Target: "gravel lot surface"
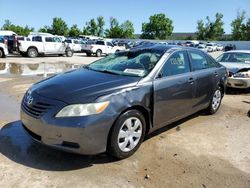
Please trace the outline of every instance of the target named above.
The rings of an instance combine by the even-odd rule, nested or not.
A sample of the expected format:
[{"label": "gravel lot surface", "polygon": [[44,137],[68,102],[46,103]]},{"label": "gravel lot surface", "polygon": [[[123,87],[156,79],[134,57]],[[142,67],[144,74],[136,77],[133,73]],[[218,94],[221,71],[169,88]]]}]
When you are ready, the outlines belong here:
[{"label": "gravel lot surface", "polygon": [[[84,156],[66,153],[48,148],[35,143],[26,135],[20,125],[19,116],[20,102],[25,91],[34,83],[40,80],[45,76],[34,64],[45,62],[45,64],[62,64],[66,66],[58,71],[64,71],[73,67],[67,64],[87,64],[94,61],[97,57],[87,57],[83,54],[75,54],[73,58],[61,57],[44,57],[33,59],[18,57],[9,57],[5,59],[0,59],[0,155],[0,187],[91,187],[125,187],[147,187],[151,188],[162,187],[197,187],[204,188],[215,187],[250,188],[250,118],[246,115],[250,109],[250,94],[243,90],[229,90],[223,100],[220,110],[214,115],[210,116],[200,113],[195,114],[185,119],[163,128],[147,137],[136,154],[129,158],[121,161],[117,161],[104,154],[96,156]],[[26,64],[32,64],[30,72],[25,68]],[[219,55],[219,52],[211,54],[215,57]],[[8,70],[5,69],[8,64]]]}]

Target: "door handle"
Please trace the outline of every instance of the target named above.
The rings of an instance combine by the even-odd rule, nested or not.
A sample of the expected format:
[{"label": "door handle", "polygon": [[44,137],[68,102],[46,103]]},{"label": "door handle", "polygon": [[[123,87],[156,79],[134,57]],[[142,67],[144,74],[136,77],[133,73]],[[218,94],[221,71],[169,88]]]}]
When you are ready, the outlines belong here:
[{"label": "door handle", "polygon": [[195,83],[194,82],[194,78],[190,77],[192,78],[189,78],[188,82],[191,84]]}]

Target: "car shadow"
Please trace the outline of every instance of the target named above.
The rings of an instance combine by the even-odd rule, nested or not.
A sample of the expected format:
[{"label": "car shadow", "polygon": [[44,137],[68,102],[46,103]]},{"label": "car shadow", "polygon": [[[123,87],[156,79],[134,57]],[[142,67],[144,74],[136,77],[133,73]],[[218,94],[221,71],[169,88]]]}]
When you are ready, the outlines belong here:
[{"label": "car shadow", "polygon": [[205,112],[201,111],[199,112],[198,112],[182,119],[165,126],[147,135],[144,140],[145,141],[153,137],[160,135],[162,133],[174,128],[177,130],[175,131],[179,131],[181,130],[180,125],[187,121],[195,118],[199,116],[206,116],[207,114]]},{"label": "car shadow", "polygon": [[26,133],[21,125],[21,121],[17,121],[6,124],[0,131],[0,153],[15,162],[32,168],[50,171],[67,171],[85,168],[90,167],[96,164],[100,164],[113,162],[117,160],[105,154],[102,154],[94,156],[87,156],[69,153],[64,152],[47,147],[37,143],[32,140]]},{"label": "car shadow", "polygon": [[226,88],[226,94],[231,95],[246,94],[250,94],[250,88],[246,89],[234,88]]}]

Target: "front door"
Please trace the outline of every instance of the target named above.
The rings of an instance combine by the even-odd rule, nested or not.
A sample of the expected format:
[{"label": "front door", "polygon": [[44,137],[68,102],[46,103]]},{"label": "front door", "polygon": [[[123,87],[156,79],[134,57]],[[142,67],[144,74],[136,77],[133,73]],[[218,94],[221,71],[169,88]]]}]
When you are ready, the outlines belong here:
[{"label": "front door", "polygon": [[183,117],[187,115],[192,113],[192,109],[193,101],[195,86],[195,82],[192,72],[191,74],[190,64],[187,52],[183,50],[184,51],[179,51],[175,52],[168,58],[158,76],[154,81],[154,125],[155,129],[159,128],[167,124]]}]

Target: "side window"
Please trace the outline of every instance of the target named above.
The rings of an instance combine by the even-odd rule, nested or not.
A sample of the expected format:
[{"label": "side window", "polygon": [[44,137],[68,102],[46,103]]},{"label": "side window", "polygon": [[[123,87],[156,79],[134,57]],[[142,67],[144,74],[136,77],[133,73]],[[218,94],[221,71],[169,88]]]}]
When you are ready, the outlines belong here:
[{"label": "side window", "polygon": [[107,42],[107,45],[113,47],[113,45],[109,42]]},{"label": "side window", "polygon": [[52,37],[45,37],[45,42],[53,42]]},{"label": "side window", "polygon": [[180,52],[176,52],[170,56],[168,60],[166,61],[164,66],[163,67],[162,72],[162,76],[167,77],[165,76],[169,76],[181,74],[185,73],[190,72],[190,66],[188,56],[186,52],[187,51],[178,51]]},{"label": "side window", "polygon": [[42,42],[42,37],[40,36],[35,36],[37,37],[32,37],[32,41],[38,42]]},{"label": "side window", "polygon": [[53,37],[53,42],[62,42],[62,40],[58,37]]},{"label": "side window", "polygon": [[99,45],[105,45],[104,41],[97,41],[96,44]]},{"label": "side window", "polygon": [[216,60],[211,59],[213,58],[207,55],[208,68],[219,67],[220,65],[216,62],[214,61]]},{"label": "side window", "polygon": [[197,52],[192,52],[194,51],[190,52],[190,55],[192,63],[193,70],[195,71],[209,68],[209,67],[208,63],[204,54]]},{"label": "side window", "polygon": [[74,44],[78,44],[80,43],[76,40],[74,40]]}]

